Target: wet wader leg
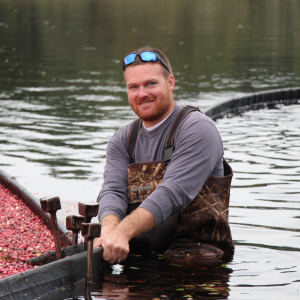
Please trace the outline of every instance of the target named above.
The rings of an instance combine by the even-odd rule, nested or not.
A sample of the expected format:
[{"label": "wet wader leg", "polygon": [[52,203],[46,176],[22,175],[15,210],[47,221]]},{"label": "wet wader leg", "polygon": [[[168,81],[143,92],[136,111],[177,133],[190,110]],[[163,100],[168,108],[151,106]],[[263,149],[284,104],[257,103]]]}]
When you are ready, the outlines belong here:
[{"label": "wet wader leg", "polygon": [[188,243],[184,242],[176,241],[171,244],[171,245],[164,253],[167,257],[173,259],[177,259],[187,261],[194,260],[192,261],[203,260],[207,261],[219,259],[223,256],[224,252],[218,248],[209,244],[193,242]]}]

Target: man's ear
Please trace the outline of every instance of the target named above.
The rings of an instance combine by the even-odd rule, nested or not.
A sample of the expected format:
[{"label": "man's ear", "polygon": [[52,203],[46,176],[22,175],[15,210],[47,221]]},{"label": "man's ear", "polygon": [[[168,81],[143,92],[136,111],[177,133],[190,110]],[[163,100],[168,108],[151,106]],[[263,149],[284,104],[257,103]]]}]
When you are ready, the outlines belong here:
[{"label": "man's ear", "polygon": [[175,79],[173,75],[170,75],[168,79],[169,91],[172,92],[173,92],[175,85]]}]

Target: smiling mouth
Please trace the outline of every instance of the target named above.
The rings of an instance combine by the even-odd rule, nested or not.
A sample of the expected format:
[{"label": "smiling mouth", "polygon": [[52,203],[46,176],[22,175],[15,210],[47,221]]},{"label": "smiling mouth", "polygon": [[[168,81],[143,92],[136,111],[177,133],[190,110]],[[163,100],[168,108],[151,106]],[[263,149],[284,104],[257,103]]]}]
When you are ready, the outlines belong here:
[{"label": "smiling mouth", "polygon": [[139,103],[139,105],[144,106],[142,105],[152,104],[150,103],[154,102],[154,98],[153,100],[149,100],[144,102]]}]

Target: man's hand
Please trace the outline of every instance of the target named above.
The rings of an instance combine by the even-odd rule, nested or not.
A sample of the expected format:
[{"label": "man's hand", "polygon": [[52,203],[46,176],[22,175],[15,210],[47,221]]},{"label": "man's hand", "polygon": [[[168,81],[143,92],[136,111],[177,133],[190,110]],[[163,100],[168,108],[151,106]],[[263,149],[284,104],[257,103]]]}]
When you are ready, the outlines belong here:
[{"label": "man's hand", "polygon": [[117,261],[121,261],[125,260],[129,252],[129,238],[123,230],[118,226],[109,234],[104,236],[102,239],[102,245],[104,249],[103,255],[103,259],[107,261],[112,264],[113,263]]},{"label": "man's hand", "polygon": [[118,218],[113,215],[109,215],[105,217],[101,220],[102,228],[101,237],[94,240],[94,247],[102,246],[104,248],[103,259],[112,263],[116,262],[117,260],[121,259],[121,261],[125,260],[129,252],[129,242],[132,238],[141,234],[149,230],[155,226],[155,220],[153,216],[150,212],[143,208],[138,208],[120,222]]}]

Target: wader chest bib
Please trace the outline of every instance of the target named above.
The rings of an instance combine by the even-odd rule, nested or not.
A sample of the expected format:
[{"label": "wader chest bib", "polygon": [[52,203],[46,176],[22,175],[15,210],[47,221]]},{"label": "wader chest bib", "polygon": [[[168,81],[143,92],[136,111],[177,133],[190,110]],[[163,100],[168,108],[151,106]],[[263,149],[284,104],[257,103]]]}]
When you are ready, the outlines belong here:
[{"label": "wader chest bib", "polygon": [[[226,251],[234,249],[228,219],[228,212],[230,191],[230,187],[233,174],[232,170],[228,163],[223,158],[224,173],[223,177],[210,176],[204,184],[194,200],[181,213],[177,213],[171,216],[163,223],[145,233],[132,239],[130,243],[130,249],[146,249],[150,251],[159,252],[165,251],[174,241],[181,243],[203,243],[211,245]],[[162,182],[167,165],[170,161],[174,150],[174,138],[177,130],[181,123],[188,113],[200,110],[197,108],[188,106],[181,109],[173,122],[166,141],[164,149],[164,161],[156,161],[135,163],[135,148],[139,132],[142,125],[142,121],[138,119],[132,123],[127,142],[127,150],[131,158],[131,164],[127,166],[128,172],[128,208],[127,215],[135,209],[155,190],[156,186]]]}]

